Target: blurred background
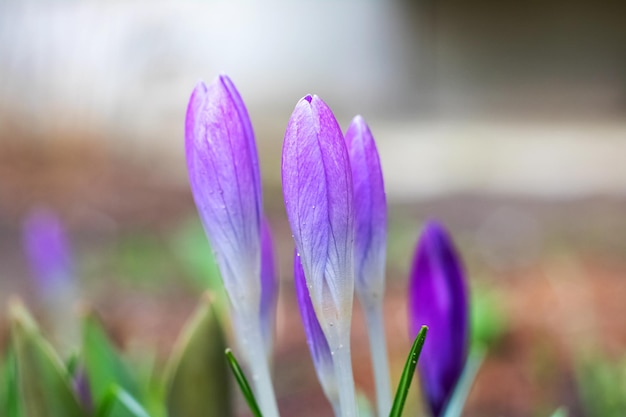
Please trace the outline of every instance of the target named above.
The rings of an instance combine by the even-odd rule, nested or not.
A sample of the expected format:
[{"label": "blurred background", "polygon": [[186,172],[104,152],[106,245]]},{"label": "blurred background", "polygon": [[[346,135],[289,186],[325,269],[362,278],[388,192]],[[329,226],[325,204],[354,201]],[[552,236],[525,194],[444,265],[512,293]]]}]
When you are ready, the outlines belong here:
[{"label": "blurred background", "polygon": [[[465,260],[474,300],[473,337],[490,351],[469,398],[466,416],[543,416],[564,404],[573,416],[623,416],[626,385],[626,117],[626,4],[616,1],[553,0],[524,2],[407,0],[314,2],[309,0],[225,1],[210,0],[26,1],[0,0],[0,346],[6,343],[6,305],[11,295],[19,295],[45,319],[46,313],[22,250],[22,221],[34,207],[46,207],[60,216],[73,245],[79,291],[74,302],[94,305],[117,342],[129,351],[155,347],[157,356],[165,356],[203,288],[219,286],[219,280],[189,192],[183,148],[183,121],[190,92],[199,79],[209,82],[221,72],[231,75],[248,107],[257,138],[264,182],[264,203],[277,241],[281,280],[275,364],[276,388],[284,415],[331,415],[317,384],[297,315],[291,279],[291,240],[282,202],[280,159],[283,134],[294,104],[307,93],[317,93],[331,106],[344,130],[356,113],[365,116],[378,142],[390,207],[386,320],[393,381],[397,381],[409,346],[405,293],[410,260],[423,220],[436,217],[449,227]],[[352,332],[357,385],[367,394],[374,394],[363,320],[357,308]]]}]

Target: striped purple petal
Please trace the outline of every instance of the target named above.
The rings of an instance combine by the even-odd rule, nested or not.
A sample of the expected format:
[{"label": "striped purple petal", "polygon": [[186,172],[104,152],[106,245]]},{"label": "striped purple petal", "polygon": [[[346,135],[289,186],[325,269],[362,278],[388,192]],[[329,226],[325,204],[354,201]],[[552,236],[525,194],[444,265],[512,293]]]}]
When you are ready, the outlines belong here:
[{"label": "striped purple petal", "polygon": [[257,307],[259,300],[261,191],[258,159],[251,122],[241,97],[228,77],[222,74],[208,86],[201,82],[195,87],[189,102],[186,119],[186,156],[192,193],[206,232],[219,264],[225,286],[235,310]]},{"label": "striped purple petal", "polygon": [[387,207],[382,172],[378,152],[369,127],[361,116],[356,116],[353,120],[346,132],[345,139],[348,147],[354,187],[355,235],[354,251],[355,265],[355,287],[363,303],[381,303],[384,291],[387,221]]},{"label": "striped purple petal", "polygon": [[330,108],[318,97],[309,95],[299,101],[290,119],[285,135],[282,159],[282,184],[287,214],[309,288],[311,298],[321,324],[328,338],[333,322],[337,323],[333,333],[344,331],[350,324],[354,286],[353,267],[353,250],[354,222],[352,182],[348,151],[340,128]]},{"label": "striped purple petal", "polygon": [[425,225],[414,255],[409,285],[409,319],[411,335],[415,338],[421,325],[427,325],[429,329],[428,341],[424,346],[418,365],[425,396],[434,417],[438,417],[442,415],[460,377],[466,361],[468,346],[468,303],[465,279],[460,259],[457,254],[452,241],[446,230],[438,222],[430,221]]},{"label": "striped purple petal", "polygon": [[295,252],[294,257],[294,278],[297,300],[306,336],[307,342],[318,378],[325,394],[334,408],[338,403],[338,399],[337,382],[334,374],[333,361],[329,345],[315,313],[310,296],[300,258]]},{"label": "striped purple petal", "polygon": [[263,216],[261,226],[261,289],[260,312],[261,327],[265,344],[267,354],[271,353],[274,333],[276,308],[278,292],[278,282],[275,262],[274,249],[270,226],[266,218]]},{"label": "striped purple petal", "polygon": [[41,208],[30,213],[23,224],[23,245],[30,269],[35,280],[36,286],[41,295],[45,297],[51,296],[58,291],[63,291],[69,286],[73,286],[74,276],[74,265],[69,242],[62,224],[56,215],[51,211]]}]

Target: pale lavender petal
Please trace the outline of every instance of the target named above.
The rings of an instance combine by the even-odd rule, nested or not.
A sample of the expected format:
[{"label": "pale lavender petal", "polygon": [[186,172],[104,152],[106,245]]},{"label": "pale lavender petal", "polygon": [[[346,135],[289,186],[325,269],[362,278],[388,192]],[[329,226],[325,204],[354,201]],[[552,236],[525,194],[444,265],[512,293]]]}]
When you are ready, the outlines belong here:
[{"label": "pale lavender petal", "polygon": [[[353,228],[354,222],[352,181],[347,148],[340,128],[330,108],[318,96],[307,96],[298,102],[290,119],[285,135],[282,159],[282,178],[284,198],[288,217],[316,311],[332,316],[345,315],[348,327],[353,295]],[[319,317],[323,328],[330,324],[325,318]]]},{"label": "pale lavender petal", "polygon": [[434,417],[438,417],[442,415],[463,370],[467,356],[469,329],[467,289],[460,259],[446,230],[439,224],[430,220],[425,226],[415,252],[409,283],[409,319],[411,335],[415,337],[423,324],[429,327],[428,341],[424,346],[418,365],[423,388]]},{"label": "pale lavender petal", "polygon": [[45,209],[37,209],[30,213],[23,224],[23,244],[25,253],[38,290],[42,296],[46,297],[73,285],[74,277],[74,266],[69,243],[62,224],[55,214]]},{"label": "pale lavender petal", "polygon": [[266,347],[266,352],[269,356],[273,342],[275,323],[275,319],[278,291],[278,282],[275,261],[274,248],[270,226],[266,218],[263,216],[261,226],[261,290],[260,313],[261,326]]},{"label": "pale lavender petal", "polygon": [[335,406],[338,401],[337,392],[336,379],[334,373],[331,351],[326,338],[315,313],[310,296],[300,258],[295,252],[294,261],[294,280],[297,300],[309,348],[316,372],[321,385],[330,402]]},{"label": "pale lavender petal", "polygon": [[382,172],[378,152],[371,131],[361,116],[355,116],[346,133],[345,137],[349,152],[354,187],[355,235],[355,287],[361,298],[362,303],[380,303],[382,299],[384,290],[387,223],[387,207]]},{"label": "pale lavender petal", "polygon": [[211,245],[216,254],[226,289],[236,310],[259,302],[261,189],[260,190],[258,158],[250,121],[242,100],[228,77],[222,75],[207,86],[201,82],[195,87],[188,106],[186,120],[186,155],[191,187],[195,202]]}]

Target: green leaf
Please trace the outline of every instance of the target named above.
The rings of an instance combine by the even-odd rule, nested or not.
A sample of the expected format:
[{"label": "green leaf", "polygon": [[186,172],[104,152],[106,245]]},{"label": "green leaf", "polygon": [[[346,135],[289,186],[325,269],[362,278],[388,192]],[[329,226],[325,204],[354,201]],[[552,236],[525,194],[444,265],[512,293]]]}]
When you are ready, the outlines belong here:
[{"label": "green leaf", "polygon": [[114,415],[122,417],[151,417],[141,405],[133,396],[118,385],[113,384],[109,388],[96,415],[99,417],[110,417]]},{"label": "green leaf", "polygon": [[244,397],[254,417],[262,417],[262,415],[253,393],[245,376],[238,362],[234,356],[230,348],[225,351],[227,359],[232,371]]},{"label": "green leaf", "polygon": [[83,334],[82,359],[89,382],[94,402],[97,409],[108,393],[110,388],[114,384],[120,386],[126,391],[130,392],[136,398],[139,392],[136,382],[131,373],[112,345],[101,326],[99,321],[93,313],[87,313],[83,319]]},{"label": "green leaf", "polygon": [[63,364],[52,348],[41,335],[34,321],[21,303],[13,301],[9,308],[12,318],[12,325],[11,330],[17,362],[17,373],[19,392],[24,417],[85,417],[71,387],[70,378]]},{"label": "green leaf", "polygon": [[404,367],[391,410],[389,416],[392,417],[400,417],[402,413],[417,364],[423,346],[425,341],[428,330],[427,326],[422,326],[422,327],[415,339]]},{"label": "green leaf", "polygon": [[221,327],[212,307],[210,297],[207,295],[202,298],[196,311],[184,328],[179,337],[167,366],[165,382],[166,401],[169,417],[223,417],[232,415],[231,386],[227,366],[224,360],[225,339]]},{"label": "green leaf", "polygon": [[466,364],[452,395],[444,413],[444,417],[460,417],[466,401],[467,397],[475,379],[478,370],[483,362],[485,355],[485,350],[478,348],[471,352],[469,356]]},{"label": "green leaf", "polygon": [[0,415],[4,415],[7,417],[21,417],[22,415],[20,407],[18,391],[17,366],[15,355],[11,346],[9,346],[4,359],[0,373]]}]

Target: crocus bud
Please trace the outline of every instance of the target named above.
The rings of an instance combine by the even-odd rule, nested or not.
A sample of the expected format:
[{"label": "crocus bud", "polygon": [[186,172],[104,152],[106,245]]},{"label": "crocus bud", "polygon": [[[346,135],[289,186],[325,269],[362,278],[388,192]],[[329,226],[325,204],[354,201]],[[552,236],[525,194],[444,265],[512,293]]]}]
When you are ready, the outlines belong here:
[{"label": "crocus bud", "polygon": [[275,261],[273,241],[269,224],[264,216],[261,225],[261,291],[260,312],[261,328],[266,349],[265,349],[268,354],[272,351],[275,323],[276,308],[278,292],[278,282]]},{"label": "crocus bud", "polygon": [[326,396],[333,407],[336,415],[339,415],[339,398],[336,378],[334,373],[333,362],[331,351],[325,336],[321,328],[313,307],[310,296],[300,258],[296,253],[294,257],[294,276],[296,295],[308,345],[318,379]]},{"label": "crocus bud", "polygon": [[418,366],[425,396],[434,417],[443,415],[465,365],[468,348],[468,305],[466,285],[461,263],[450,237],[446,230],[438,222],[428,221],[424,227],[414,255],[409,284],[409,319],[411,335],[416,336],[422,324],[429,327],[428,341],[424,346]]},{"label": "crocus bud", "polygon": [[340,128],[330,108],[318,97],[309,95],[299,101],[290,119],[285,135],[282,158],[282,181],[286,210],[305,275],[311,298],[320,323],[332,347],[339,333],[349,331],[354,290],[353,253],[354,220],[352,179],[347,148]]},{"label": "crocus bud", "polygon": [[381,302],[383,297],[385,276],[384,272],[385,266],[387,223],[387,208],[381,167],[378,153],[371,131],[361,116],[356,116],[346,132],[345,139],[348,147],[354,187],[355,210],[355,287],[362,303],[367,304],[377,304]]},{"label": "crocus bud", "polygon": [[383,299],[385,279],[386,236],[387,230],[387,208],[381,166],[374,139],[369,128],[361,116],[356,115],[346,132],[345,138],[349,152],[354,191],[355,231],[354,256],[355,264],[355,284],[356,292],[363,310],[368,330],[375,379],[378,415],[387,415],[391,407],[391,393],[384,328],[383,307]]},{"label": "crocus bud", "polygon": [[239,94],[228,77],[222,74],[208,86],[201,82],[194,89],[188,106],[186,120],[186,156],[192,193],[204,227],[220,268],[225,287],[235,311],[240,312],[246,309],[258,312],[260,299],[260,239],[261,195],[259,165],[252,127],[247,111]]},{"label": "crocus bud", "polygon": [[24,250],[38,291],[41,297],[45,299],[60,297],[74,285],[74,266],[69,242],[61,222],[52,212],[45,209],[35,209],[25,220],[23,226],[23,238]]},{"label": "crocus bud", "polygon": [[319,97],[308,95],[298,102],[289,121],[285,135],[282,158],[282,181],[286,211],[302,265],[313,306],[334,358],[334,364],[340,392],[340,408],[345,417],[357,416],[350,352],[350,331],[354,286],[353,248],[354,222],[352,178],[348,152],[341,130],[331,110]]},{"label": "crocus bud", "polygon": [[229,78],[223,75],[207,86],[201,82],[194,89],[188,106],[186,118],[186,156],[192,193],[206,233],[216,257],[227,293],[233,309],[233,324],[238,343],[252,372],[256,395],[265,417],[277,417],[278,411],[270,374],[260,317],[261,299],[261,221],[262,213],[260,176],[257,152],[251,123],[242,99]]}]

